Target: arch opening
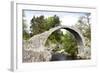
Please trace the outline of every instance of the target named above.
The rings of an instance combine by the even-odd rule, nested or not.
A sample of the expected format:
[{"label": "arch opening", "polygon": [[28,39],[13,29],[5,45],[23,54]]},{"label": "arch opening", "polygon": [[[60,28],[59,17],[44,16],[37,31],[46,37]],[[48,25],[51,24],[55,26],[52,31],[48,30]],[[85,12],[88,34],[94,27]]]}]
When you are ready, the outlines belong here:
[{"label": "arch opening", "polygon": [[[70,55],[70,53],[67,53],[68,51],[67,50],[65,54],[70,55],[70,56],[67,56],[68,57],[67,60],[74,60],[74,59],[76,60],[76,59],[79,59],[79,58],[77,58],[78,54],[79,54],[84,51],[84,41],[82,36],[80,33],[76,28],[74,29],[74,28],[66,27],[64,26],[64,27],[61,27],[57,29],[55,28],[55,30],[50,33],[45,42],[46,45],[49,38],[50,39],[50,37],[54,33],[61,30],[61,29],[65,29],[67,32],[71,37],[70,37],[71,41],[73,41],[75,47],[76,46],[76,49],[75,48],[71,49],[74,50],[75,52],[74,52],[74,55],[73,55],[74,57],[72,58],[72,54]],[[63,56],[65,56],[62,52],[64,52],[64,50],[63,50],[60,52],[60,55],[57,53],[58,56],[62,56],[61,58],[63,58],[64,59]],[[58,45],[59,46],[60,45],[61,46],[61,43],[60,44],[58,43],[56,44],[56,46]],[[53,47],[52,50],[54,51],[55,49]],[[55,54],[52,55],[57,56]],[[59,35],[56,35],[56,36],[59,36]],[[72,38],[73,36],[74,38]],[[71,38],[72,38],[72,39]],[[66,41],[67,42],[67,41]],[[67,44],[66,44],[67,45]],[[73,46],[73,45],[72,45]],[[57,49],[56,49],[57,50]],[[62,54],[61,54],[62,53]]]}]

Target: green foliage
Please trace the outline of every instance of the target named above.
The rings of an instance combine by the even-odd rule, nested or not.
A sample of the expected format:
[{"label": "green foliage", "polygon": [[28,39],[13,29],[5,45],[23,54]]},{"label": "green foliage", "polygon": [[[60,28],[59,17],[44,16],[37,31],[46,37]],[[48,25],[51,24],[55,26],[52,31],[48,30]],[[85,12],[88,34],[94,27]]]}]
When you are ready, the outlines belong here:
[{"label": "green foliage", "polygon": [[31,21],[31,26],[30,27],[32,35],[32,36],[43,32],[49,30],[49,29],[59,25],[60,23],[59,17],[55,15],[47,18],[43,18],[45,17],[43,15],[36,17],[34,15]]},{"label": "green foliage", "polygon": [[32,35],[35,35],[41,33],[45,31],[44,26],[45,21],[44,16],[36,17],[34,15],[31,21],[31,26],[30,27]]},{"label": "green foliage", "polygon": [[76,56],[76,55],[78,52],[77,53],[78,49],[77,42],[75,38],[71,33],[67,32],[63,37],[62,42],[63,42],[63,46],[65,47],[63,47],[66,52],[73,56],[73,55]]},{"label": "green foliage", "polygon": [[[90,49],[91,45],[90,43],[91,41],[91,29],[89,21],[89,17],[87,15],[87,18],[83,16],[81,17],[80,17],[76,25],[75,26],[80,30],[83,35],[85,39],[85,47],[89,47]],[[83,21],[86,20],[88,21]]]},{"label": "green foliage", "polygon": [[[74,36],[69,32],[67,30],[65,35],[64,33],[63,35],[63,31],[58,30],[59,33],[57,34],[54,33],[58,31],[55,31],[53,34],[52,32],[52,36],[51,34],[46,43],[46,45],[47,43],[50,47],[52,44],[56,44],[55,49],[54,47],[53,52],[62,51],[67,53],[71,55],[72,56],[76,56],[78,52],[78,48],[77,43]],[[53,42],[49,44],[48,44],[49,42]]]},{"label": "green foliage", "polygon": [[24,40],[28,40],[30,37],[28,32],[24,31],[23,32],[23,38]]},{"label": "green foliage", "polygon": [[26,20],[24,19],[25,15],[23,11],[23,15],[22,24],[23,33],[22,31],[23,35],[23,38],[24,40],[28,40],[30,37],[29,32],[28,34],[27,27]]}]

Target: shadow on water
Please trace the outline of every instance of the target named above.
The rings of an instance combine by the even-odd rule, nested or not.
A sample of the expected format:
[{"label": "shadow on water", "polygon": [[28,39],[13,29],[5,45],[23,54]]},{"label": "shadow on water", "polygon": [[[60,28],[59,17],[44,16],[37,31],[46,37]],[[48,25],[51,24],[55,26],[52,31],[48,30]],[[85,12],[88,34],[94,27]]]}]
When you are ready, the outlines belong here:
[{"label": "shadow on water", "polygon": [[55,53],[54,55],[53,53],[50,61],[58,61],[71,60],[78,60],[80,59],[76,57],[78,56],[72,56],[61,53]]}]

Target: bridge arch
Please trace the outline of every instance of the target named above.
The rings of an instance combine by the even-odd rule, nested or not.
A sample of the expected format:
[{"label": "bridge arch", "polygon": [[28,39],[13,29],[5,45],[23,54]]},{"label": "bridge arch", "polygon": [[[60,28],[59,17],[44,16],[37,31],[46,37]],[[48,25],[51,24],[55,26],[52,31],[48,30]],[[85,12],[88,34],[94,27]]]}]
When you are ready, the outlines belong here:
[{"label": "bridge arch", "polygon": [[46,42],[50,35],[57,30],[61,29],[65,29],[71,33],[71,35],[72,33],[75,38],[77,42],[78,46],[78,52],[79,54],[84,52],[84,38],[82,34],[83,33],[79,33],[81,32],[75,27],[69,26],[56,26],[58,27],[51,28],[48,32],[47,36],[43,42],[44,42],[44,46]]}]

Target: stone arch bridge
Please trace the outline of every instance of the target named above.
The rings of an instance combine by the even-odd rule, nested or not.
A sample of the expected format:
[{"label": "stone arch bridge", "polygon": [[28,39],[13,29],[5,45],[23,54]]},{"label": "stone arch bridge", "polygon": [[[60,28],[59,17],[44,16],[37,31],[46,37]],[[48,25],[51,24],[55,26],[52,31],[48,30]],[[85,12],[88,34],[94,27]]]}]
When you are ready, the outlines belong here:
[{"label": "stone arch bridge", "polygon": [[[46,41],[51,34],[57,30],[62,29],[66,29],[67,30],[74,35],[77,41],[78,47],[78,53],[80,54],[84,52],[84,39],[82,35],[79,30],[75,27],[69,26],[59,26],[52,28],[47,31],[44,32],[40,34],[38,34],[34,36],[27,41],[27,43],[24,43],[24,50],[27,51],[31,51],[29,50],[36,52],[40,52],[41,51],[42,52],[46,50],[47,48],[45,46]],[[45,54],[46,54],[46,53],[45,52]],[[24,53],[24,55],[25,55],[25,54]],[[34,56],[34,58],[35,58],[35,57]],[[33,59],[33,61],[34,61],[34,60]],[[37,61],[38,61],[38,60],[37,59]]]}]

